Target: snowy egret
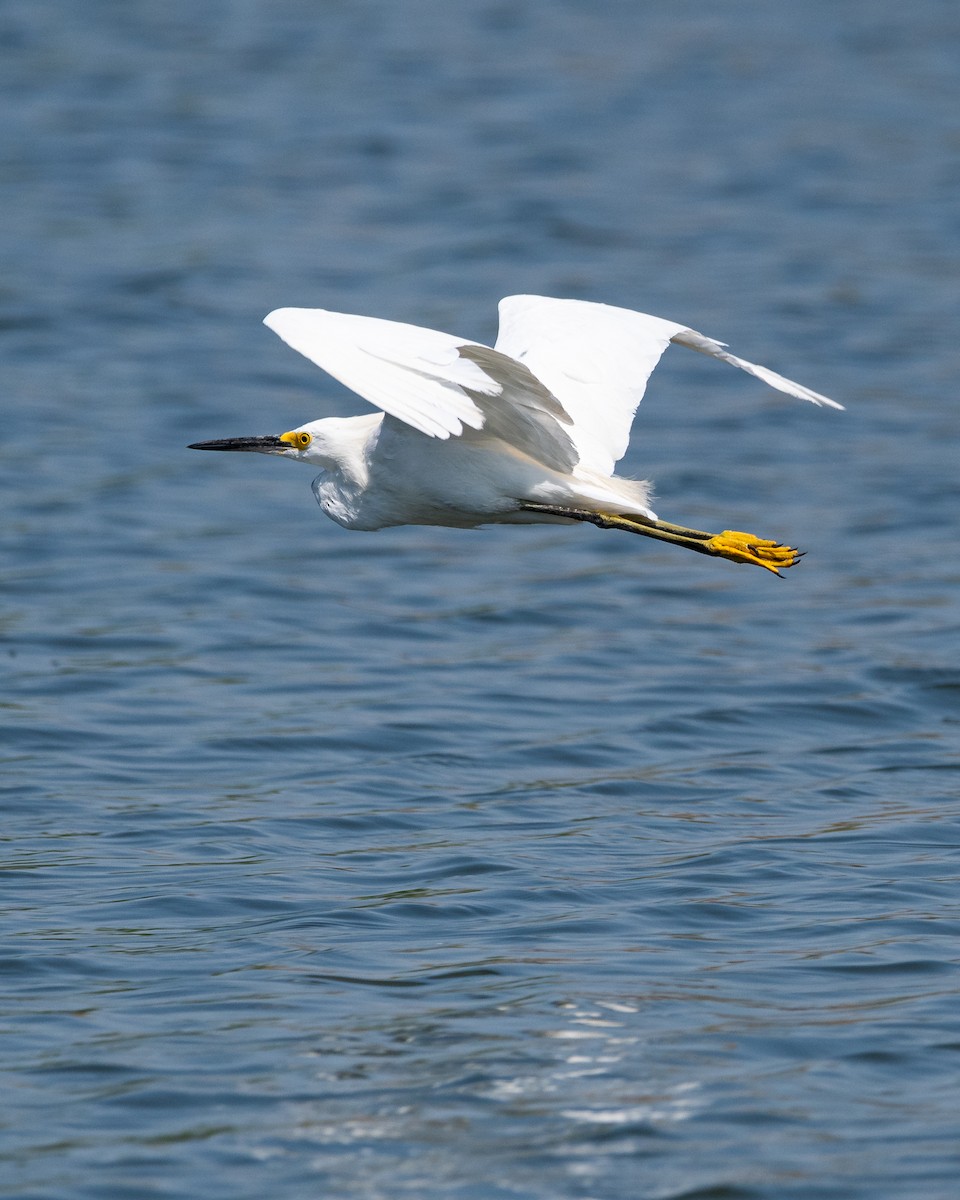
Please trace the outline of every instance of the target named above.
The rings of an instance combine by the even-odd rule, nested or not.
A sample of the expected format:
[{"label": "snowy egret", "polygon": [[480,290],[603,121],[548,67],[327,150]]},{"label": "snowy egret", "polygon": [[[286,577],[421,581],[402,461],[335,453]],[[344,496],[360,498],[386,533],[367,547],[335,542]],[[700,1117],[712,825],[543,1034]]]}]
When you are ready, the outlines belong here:
[{"label": "snowy egret", "polygon": [[723,344],[681,325],[650,315],[591,302],[521,295],[501,300],[499,334],[494,348],[452,335],[392,321],[314,309],[284,308],[270,313],[263,322],[293,348],[382,411],[362,417],[318,419],[278,435],[223,439],[192,444],[193,449],[271,453],[321,469],[312,487],[323,512],[347,529],[372,530],[406,523],[470,528],[489,523],[589,522],[600,527],[620,529],[740,563],[753,563],[776,573],[798,562],[799,552],[777,542],[730,530],[712,534],[660,520],[649,506],[650,484],[614,476],[615,465],[627,448],[633,418],[651,373],[670,342],[731,363],[786,394],[838,409],[840,404],[764,368],[731,355]]}]

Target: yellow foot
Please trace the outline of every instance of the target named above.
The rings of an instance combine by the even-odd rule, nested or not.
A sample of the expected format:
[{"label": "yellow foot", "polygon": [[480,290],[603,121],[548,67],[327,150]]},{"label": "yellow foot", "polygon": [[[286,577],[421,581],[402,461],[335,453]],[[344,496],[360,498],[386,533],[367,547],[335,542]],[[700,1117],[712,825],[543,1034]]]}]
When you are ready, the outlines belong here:
[{"label": "yellow foot", "polygon": [[704,542],[704,548],[707,552],[724,557],[732,561],[757,565],[765,568],[780,576],[780,568],[789,568],[798,563],[802,552],[771,540],[757,538],[753,535],[745,532],[726,530]]}]

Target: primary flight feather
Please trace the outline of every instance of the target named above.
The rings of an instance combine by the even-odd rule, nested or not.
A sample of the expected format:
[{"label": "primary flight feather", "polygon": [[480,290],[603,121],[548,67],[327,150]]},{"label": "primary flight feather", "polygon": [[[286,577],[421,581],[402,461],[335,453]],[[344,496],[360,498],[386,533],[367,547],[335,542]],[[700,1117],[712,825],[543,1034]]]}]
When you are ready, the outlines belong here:
[{"label": "primary flight feather", "polygon": [[627,448],[632,422],[652,370],[671,341],[734,365],[787,394],[837,409],[843,406],[768,369],[731,355],[722,343],[662,318],[597,303],[532,296],[512,296],[500,301],[500,332],[493,348],[463,338],[402,323],[317,309],[285,308],[269,313],[264,322],[292,347],[382,411],[367,416],[314,420],[284,434],[201,442],[190,448],[277,454],[321,468],[312,488],[326,515],[347,528],[371,530],[404,523],[470,527],[490,523],[586,521],[671,542],[705,554],[762,566],[776,573],[798,561],[799,553],[776,542],[730,530],[716,535],[661,521],[649,507],[649,485],[614,476],[615,465]]}]

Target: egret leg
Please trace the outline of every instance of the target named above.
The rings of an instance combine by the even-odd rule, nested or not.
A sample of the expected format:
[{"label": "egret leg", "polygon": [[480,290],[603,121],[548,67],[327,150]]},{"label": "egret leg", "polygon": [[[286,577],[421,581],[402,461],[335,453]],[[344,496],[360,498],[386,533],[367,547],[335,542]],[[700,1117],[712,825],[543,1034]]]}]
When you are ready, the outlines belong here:
[{"label": "egret leg", "polygon": [[782,578],[780,570],[796,565],[802,556],[802,552],[771,540],[759,538],[749,533],[729,530],[714,534],[636,515],[599,512],[521,501],[521,507],[525,510],[592,523],[600,528],[620,529],[687,548],[701,554],[723,557],[731,561],[761,566]]}]

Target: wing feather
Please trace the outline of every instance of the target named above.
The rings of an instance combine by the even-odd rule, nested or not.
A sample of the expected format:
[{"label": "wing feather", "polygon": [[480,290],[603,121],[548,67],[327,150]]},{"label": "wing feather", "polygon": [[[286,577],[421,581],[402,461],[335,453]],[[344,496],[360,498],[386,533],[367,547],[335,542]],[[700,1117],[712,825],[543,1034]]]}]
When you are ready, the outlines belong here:
[{"label": "wing feather", "polygon": [[654,317],[596,303],[531,296],[510,296],[500,302],[500,328],[495,348],[526,365],[560,402],[574,421],[570,432],[584,466],[608,476],[627,449],[632,421],[649,377],[673,335],[683,330],[682,326]]},{"label": "wing feather", "polygon": [[843,411],[843,405],[802,385],[788,379],[769,369],[730,354],[724,344],[690,329],[686,329],[673,336],[672,341],[735,366],[761,380],[776,390],[795,397],[807,400],[819,406],[829,407]]},{"label": "wing feather", "polygon": [[648,314],[590,302],[521,295],[504,298],[500,304],[500,329],[495,348],[526,365],[564,407],[574,421],[570,433],[584,467],[609,475],[627,448],[632,422],[652,371],[671,341],[737,366],[783,392],[820,404],[840,408],[836,403],[773,372],[729,354],[722,344],[683,326]]},{"label": "wing feather", "polygon": [[285,308],[273,311],[263,320],[283,341],[372,404],[427,435],[442,438],[461,434],[464,426],[482,427],[483,415],[463,388],[468,387],[480,394],[496,390],[496,385],[474,364],[459,357],[458,349],[465,339],[396,322],[317,309]]},{"label": "wing feather", "polygon": [[561,405],[525,366],[490,348],[448,334],[398,322],[315,309],[285,308],[272,311],[264,321],[282,340],[366,400],[421,433],[443,439],[483,429],[485,435],[498,437],[554,469],[569,471],[577,463],[577,451],[563,425],[572,423]]},{"label": "wing feather", "polygon": [[492,397],[471,393],[484,416],[483,432],[520,449],[538,461],[559,471],[570,472],[577,463],[579,456],[567,429],[573,422],[560,403],[527,367],[494,349],[475,344],[460,347],[461,356],[474,362],[502,387],[501,395]]}]

